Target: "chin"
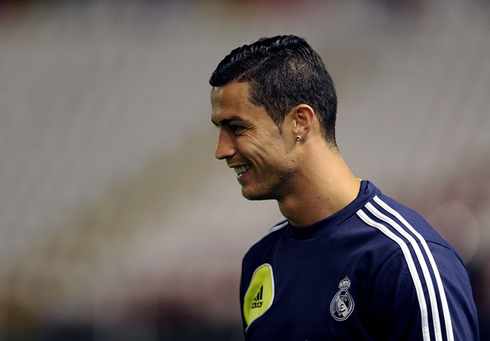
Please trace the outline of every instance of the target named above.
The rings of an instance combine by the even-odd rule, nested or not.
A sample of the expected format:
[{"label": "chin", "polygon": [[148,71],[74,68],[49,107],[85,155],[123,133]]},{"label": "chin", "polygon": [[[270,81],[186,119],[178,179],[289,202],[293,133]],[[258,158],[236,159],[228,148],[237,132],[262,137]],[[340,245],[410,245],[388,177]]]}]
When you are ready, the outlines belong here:
[{"label": "chin", "polygon": [[256,191],[246,191],[245,188],[242,188],[242,196],[247,199],[253,201],[268,200],[272,200],[276,198],[269,193],[267,193]]}]

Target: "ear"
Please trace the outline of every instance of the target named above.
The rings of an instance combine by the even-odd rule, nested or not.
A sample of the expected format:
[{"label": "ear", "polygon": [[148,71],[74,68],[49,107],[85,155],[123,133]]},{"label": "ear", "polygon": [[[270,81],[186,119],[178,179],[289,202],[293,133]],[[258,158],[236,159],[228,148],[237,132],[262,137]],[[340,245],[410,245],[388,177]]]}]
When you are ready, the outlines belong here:
[{"label": "ear", "polygon": [[309,105],[305,104],[300,104],[294,108],[291,112],[292,116],[292,122],[293,132],[296,136],[300,135],[303,139],[310,132],[314,125],[315,113],[313,109]]}]

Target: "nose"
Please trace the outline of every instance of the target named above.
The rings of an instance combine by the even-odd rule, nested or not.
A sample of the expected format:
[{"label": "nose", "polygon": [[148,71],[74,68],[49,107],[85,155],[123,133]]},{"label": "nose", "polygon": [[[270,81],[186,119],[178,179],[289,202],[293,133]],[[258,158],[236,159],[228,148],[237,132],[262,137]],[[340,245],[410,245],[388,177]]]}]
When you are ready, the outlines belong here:
[{"label": "nose", "polygon": [[236,152],[234,143],[232,138],[226,131],[222,129],[220,132],[218,142],[215,153],[215,157],[220,160],[232,157],[235,153]]}]

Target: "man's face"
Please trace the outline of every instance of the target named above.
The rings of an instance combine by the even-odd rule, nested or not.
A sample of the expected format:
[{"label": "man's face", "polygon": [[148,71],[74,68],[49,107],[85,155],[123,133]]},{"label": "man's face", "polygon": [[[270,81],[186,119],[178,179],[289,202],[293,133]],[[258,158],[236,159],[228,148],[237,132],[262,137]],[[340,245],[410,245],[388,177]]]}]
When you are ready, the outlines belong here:
[{"label": "man's face", "polygon": [[232,83],[222,87],[216,87],[211,90],[212,121],[220,130],[218,143],[215,156],[219,159],[225,159],[229,167],[234,168],[237,175],[237,179],[242,186],[242,193],[244,197],[251,200],[280,199],[287,194],[297,166],[296,162],[290,153],[294,146],[294,135],[285,131],[289,121],[285,120],[282,133],[263,108],[252,104],[249,99],[249,83]]}]

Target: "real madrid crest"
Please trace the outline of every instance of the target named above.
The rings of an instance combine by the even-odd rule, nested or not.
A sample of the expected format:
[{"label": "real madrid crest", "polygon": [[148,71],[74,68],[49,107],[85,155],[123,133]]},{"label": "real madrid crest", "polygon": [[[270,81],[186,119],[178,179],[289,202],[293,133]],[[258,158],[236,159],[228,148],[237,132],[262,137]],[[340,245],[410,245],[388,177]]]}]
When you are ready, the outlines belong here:
[{"label": "real madrid crest", "polygon": [[330,311],[333,318],[337,321],[345,321],[352,313],[354,309],[355,305],[354,301],[348,290],[352,284],[350,280],[347,276],[340,281],[338,286],[340,290],[336,293],[331,302],[330,307]]}]

